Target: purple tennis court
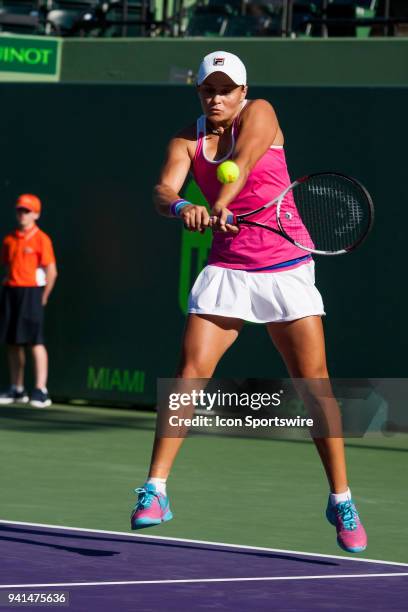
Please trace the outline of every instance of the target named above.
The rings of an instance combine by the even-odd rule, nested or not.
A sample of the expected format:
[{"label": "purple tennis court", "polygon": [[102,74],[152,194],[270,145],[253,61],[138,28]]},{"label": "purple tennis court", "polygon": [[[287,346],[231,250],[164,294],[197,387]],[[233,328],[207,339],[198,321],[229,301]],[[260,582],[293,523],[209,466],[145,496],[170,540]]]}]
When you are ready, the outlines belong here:
[{"label": "purple tennis court", "polygon": [[308,610],[346,609],[351,610],[405,610],[408,599],[408,564],[289,551],[140,535],[0,521],[0,538],[2,553],[2,566],[0,592],[1,607],[8,606],[6,595],[20,593],[69,593],[68,609],[78,611],[139,610],[143,611],[174,610]]}]

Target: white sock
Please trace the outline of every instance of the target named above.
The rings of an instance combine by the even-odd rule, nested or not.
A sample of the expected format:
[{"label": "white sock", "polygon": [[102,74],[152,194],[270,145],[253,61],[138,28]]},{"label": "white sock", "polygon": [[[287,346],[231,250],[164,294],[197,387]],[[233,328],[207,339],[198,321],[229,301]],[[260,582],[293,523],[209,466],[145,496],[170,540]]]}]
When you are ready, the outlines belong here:
[{"label": "white sock", "polygon": [[330,501],[332,505],[335,505],[339,503],[347,501],[351,499],[351,492],[349,488],[344,492],[340,493],[331,493],[330,496]]},{"label": "white sock", "polygon": [[39,389],[43,392],[43,393],[47,395],[48,393],[48,389],[45,387]]},{"label": "white sock", "polygon": [[158,492],[164,495],[166,495],[166,480],[168,479],[160,478],[149,477],[146,482],[149,483],[153,484]]},{"label": "white sock", "polygon": [[24,391],[24,387],[20,385],[14,385],[14,384],[10,387],[12,387],[12,390],[18,393],[22,393]]}]

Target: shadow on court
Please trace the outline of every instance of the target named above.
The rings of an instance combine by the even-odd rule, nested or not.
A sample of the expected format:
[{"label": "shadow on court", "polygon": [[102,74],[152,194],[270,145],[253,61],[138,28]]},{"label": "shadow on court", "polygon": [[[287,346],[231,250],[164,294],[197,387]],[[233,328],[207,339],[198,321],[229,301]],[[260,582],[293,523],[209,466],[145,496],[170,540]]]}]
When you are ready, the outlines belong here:
[{"label": "shadow on court", "polygon": [[[119,551],[101,551],[94,549],[88,549],[62,546],[50,543],[46,543],[35,540],[17,538],[4,535],[4,532],[40,536],[54,537],[60,539],[69,538],[69,540],[90,541],[100,544],[106,542],[121,544],[125,543],[129,543],[129,539],[119,538],[113,536],[105,537],[95,534],[91,532],[86,535],[80,533],[74,534],[47,530],[35,529],[30,529],[22,527],[13,528],[8,525],[0,524],[0,541],[12,541],[26,543],[35,546],[45,546],[80,554],[100,556],[117,555]],[[302,558],[288,554],[283,555],[273,552],[262,552],[255,550],[240,550],[230,549],[229,554],[240,558],[244,556],[249,559],[254,558],[282,559],[296,563],[304,563],[313,565],[332,566],[339,566],[338,562],[327,560],[321,560],[313,558]],[[184,549],[188,550],[211,551],[212,553],[223,552],[213,547],[197,544],[186,544],[181,542],[163,541],[156,542],[146,539],[142,542],[147,548],[152,547],[161,547],[165,546],[169,549],[180,550]]]},{"label": "shadow on court", "polygon": [[140,416],[132,418],[131,413],[128,417],[121,414],[115,415],[112,410],[107,410],[103,416],[100,411],[94,414],[88,410],[81,413],[78,408],[74,411],[57,407],[46,409],[37,409],[22,407],[0,407],[0,429],[18,431],[37,431],[43,433],[54,433],[72,431],[96,430],[109,428],[113,429],[127,429],[132,428],[140,430],[154,431],[155,423],[153,418]]}]

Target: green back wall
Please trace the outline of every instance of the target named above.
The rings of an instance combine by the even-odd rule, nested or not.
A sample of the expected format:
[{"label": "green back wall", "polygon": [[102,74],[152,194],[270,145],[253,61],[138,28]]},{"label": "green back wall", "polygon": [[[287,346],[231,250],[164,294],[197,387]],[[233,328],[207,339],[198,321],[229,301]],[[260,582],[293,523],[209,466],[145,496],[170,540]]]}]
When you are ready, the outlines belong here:
[{"label": "green back wall", "polygon": [[[0,86],[0,99],[3,116],[0,194],[0,226],[2,236],[14,226],[13,203],[19,192],[36,192],[44,201],[44,213],[39,225],[54,238],[60,276],[47,310],[47,335],[50,354],[50,389],[54,396],[148,403],[154,401],[156,377],[174,375],[184,321],[183,309],[189,287],[206,259],[209,238],[185,233],[179,221],[160,218],[152,209],[151,194],[169,137],[180,127],[196,118],[200,111],[194,88],[188,86],[7,84]],[[408,293],[403,275],[408,217],[404,185],[406,162],[406,123],[403,119],[408,105],[408,88],[354,88],[252,87],[250,97],[264,97],[274,104],[286,137],[287,158],[292,178],[313,171],[335,170],[357,176],[371,191],[377,211],[373,234],[360,250],[344,257],[317,259],[317,283],[323,295],[327,313],[325,323],[330,371],[336,377],[406,377],[405,349],[407,337],[402,308]],[[262,326],[247,325],[220,365],[217,374],[234,377],[277,377],[286,373]],[[2,350],[0,384],[7,384],[7,370]]]}]

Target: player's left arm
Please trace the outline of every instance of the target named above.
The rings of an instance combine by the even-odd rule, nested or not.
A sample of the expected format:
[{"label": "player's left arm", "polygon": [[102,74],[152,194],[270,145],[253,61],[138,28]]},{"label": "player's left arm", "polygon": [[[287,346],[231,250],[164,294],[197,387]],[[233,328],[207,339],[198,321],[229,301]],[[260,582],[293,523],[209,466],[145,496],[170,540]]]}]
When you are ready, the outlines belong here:
[{"label": "player's left arm", "polygon": [[242,114],[239,134],[232,159],[238,165],[240,172],[239,178],[233,183],[226,184],[221,187],[217,200],[212,209],[213,214],[219,216],[219,222],[221,229],[225,229],[225,221],[228,214],[227,207],[237,196],[245,185],[250,172],[258,161],[265,153],[273,143],[279,128],[278,121],[274,110],[270,103],[262,99],[252,101]]},{"label": "player's left arm", "polygon": [[49,297],[55,285],[56,280],[58,275],[56,263],[51,263],[46,266],[45,267],[46,283],[42,297],[42,303],[44,307],[48,302]]},{"label": "player's left arm", "polygon": [[53,246],[51,240],[48,236],[44,236],[43,238],[41,259],[40,262],[44,269],[46,278],[46,285],[45,285],[42,297],[42,303],[44,307],[48,302],[49,297],[54,287],[58,275],[55,256]]}]

